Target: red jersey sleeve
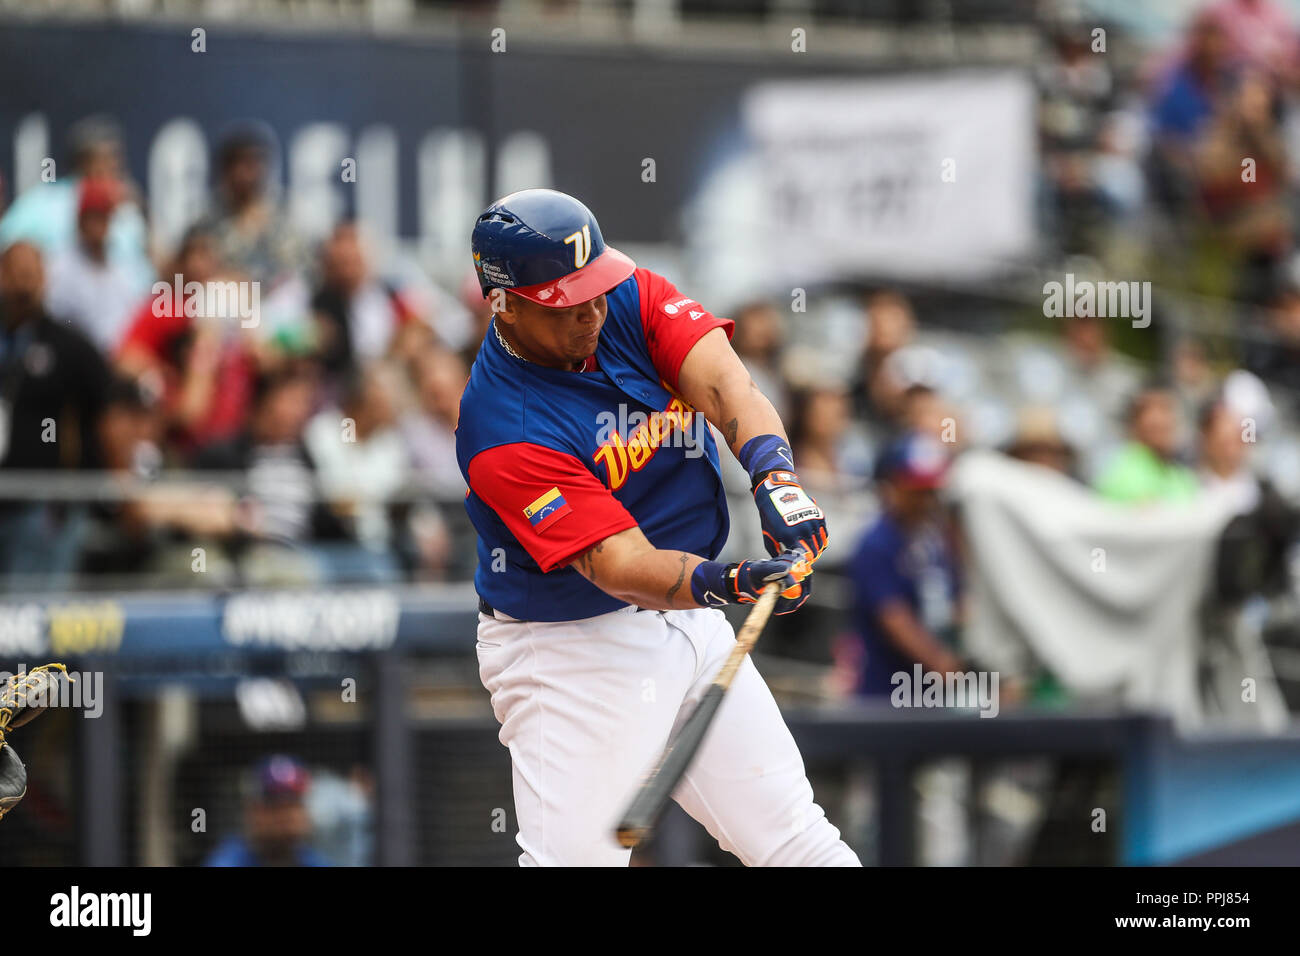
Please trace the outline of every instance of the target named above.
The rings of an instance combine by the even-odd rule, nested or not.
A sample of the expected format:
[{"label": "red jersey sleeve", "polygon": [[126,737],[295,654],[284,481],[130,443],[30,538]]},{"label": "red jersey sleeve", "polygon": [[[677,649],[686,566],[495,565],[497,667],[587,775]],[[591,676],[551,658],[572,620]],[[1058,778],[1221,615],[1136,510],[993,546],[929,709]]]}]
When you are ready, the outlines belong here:
[{"label": "red jersey sleeve", "polygon": [[636,521],[604,484],[574,456],[523,441],[494,447],[478,453],[469,464],[469,486],[499,517],[545,573],[567,564],[577,555],[608,536],[635,526]]},{"label": "red jersey sleeve", "polygon": [[663,380],[676,390],[681,365],[689,351],[702,336],[714,328],[724,328],[729,339],[735,329],[733,320],[716,317],[693,299],[681,293],[667,279],[645,269],[637,269],[634,274],[638,283],[643,328],[652,361]]}]

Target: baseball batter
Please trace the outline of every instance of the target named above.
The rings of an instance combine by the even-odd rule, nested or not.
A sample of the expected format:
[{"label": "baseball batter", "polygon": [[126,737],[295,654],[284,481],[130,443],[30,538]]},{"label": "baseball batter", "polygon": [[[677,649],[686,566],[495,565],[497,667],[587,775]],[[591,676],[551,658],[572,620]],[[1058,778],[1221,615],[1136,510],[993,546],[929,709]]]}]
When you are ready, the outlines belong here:
[{"label": "baseball batter", "polygon": [[[564,193],[533,188],[508,195],[480,214],[472,234],[473,258],[484,296],[492,299],[494,314],[462,397],[456,453],[470,490],[465,503],[478,535],[478,666],[512,760],[521,865],[627,865],[630,854],[611,834],[625,801],[702,695],[736,639],[720,605],[753,602],[770,580],[784,588],[774,613],[793,613],[811,593],[811,563],[828,544],[824,515],[800,485],[782,424],[729,345],[733,325],[605,243],[596,220],[582,203]],[[815,801],[799,752],[762,677],[747,658],[674,799],[747,866],[860,865]],[[730,530],[716,444],[701,415],[718,430],[751,477],[769,556],[729,565],[716,561]]]}]

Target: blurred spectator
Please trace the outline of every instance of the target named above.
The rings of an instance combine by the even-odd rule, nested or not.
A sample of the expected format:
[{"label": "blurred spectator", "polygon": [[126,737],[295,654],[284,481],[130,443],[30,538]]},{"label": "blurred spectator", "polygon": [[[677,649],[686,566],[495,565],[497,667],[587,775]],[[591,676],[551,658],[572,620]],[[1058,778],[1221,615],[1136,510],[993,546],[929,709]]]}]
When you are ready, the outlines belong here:
[{"label": "blurred spectator", "polygon": [[1285,500],[1269,480],[1258,475],[1250,465],[1254,423],[1247,421],[1225,396],[1208,402],[1199,416],[1199,452],[1198,473],[1206,499],[1224,508],[1232,517],[1220,535],[1216,564],[1214,593],[1223,609],[1232,609],[1251,597],[1289,594],[1293,589],[1291,554],[1300,535],[1300,512]]},{"label": "blurred spectator", "polygon": [[112,182],[118,187],[119,200],[114,207],[105,241],[107,261],[128,276],[131,287],[137,295],[144,295],[154,277],[154,268],[149,253],[146,227],[134,186],[126,179],[121,135],[117,125],[105,117],[96,116],[80,120],[68,132],[68,148],[72,168],[71,175],[58,174],[52,181],[33,185],[15,200],[0,221],[0,249],[19,239],[31,241],[48,257],[55,257],[71,249],[76,243],[81,180],[85,179]]},{"label": "blurred spectator", "polygon": [[1226,38],[1213,15],[1203,11],[1190,23],[1185,50],[1174,68],[1157,88],[1153,109],[1153,122],[1158,158],[1166,170],[1188,172],[1189,148],[1210,120],[1229,75],[1229,55]]},{"label": "blurred spectator", "polygon": [[1111,346],[1106,320],[1093,316],[1077,316],[1066,319],[1064,327],[1065,348],[1073,385],[1082,389],[1107,417],[1115,421],[1122,420],[1126,404],[1141,384],[1141,375],[1134,363],[1116,353]]},{"label": "blurred spectator", "polygon": [[245,425],[258,367],[257,357],[247,337],[232,318],[199,315],[182,300],[176,299],[171,287],[179,280],[182,290],[191,283],[205,284],[219,279],[221,267],[212,235],[196,227],[187,233],[168,272],[181,278],[168,283],[168,291],[142,303],[129,325],[117,354],[117,366],[123,373],[144,380],[148,388],[161,394],[170,442],[185,456],[210,443],[230,439]]},{"label": "blurred spectator", "polygon": [[274,200],[268,187],[269,166],[274,136],[260,123],[241,123],[222,139],[216,155],[216,183],[212,208],[198,225],[214,236],[220,259],[255,281],[270,286],[302,270],[306,263],[304,246],[290,224],[288,217]]},{"label": "blurred spectator", "polygon": [[868,297],[865,304],[864,317],[868,325],[865,345],[851,390],[855,414],[872,426],[888,431],[894,428],[906,383],[890,372],[887,359],[912,341],[915,331],[915,320],[910,303],[901,293],[893,290],[882,290]]},{"label": "blurred spectator", "polygon": [[[161,422],[155,398],[133,380],[115,377],[106,391],[103,410],[99,422],[99,435],[105,471],[122,476],[152,477],[162,458],[157,446]],[[80,571],[87,574],[129,574],[143,572],[153,553],[152,528],[137,501],[99,501],[89,506],[89,530],[81,552]]]},{"label": "blurred spectator", "polygon": [[[1061,344],[1049,348],[1036,343],[1017,344],[1013,339],[1001,347],[1007,354],[1005,367],[995,354],[991,362],[995,386],[998,377],[1005,377],[1013,387],[1008,396],[1010,407],[1048,407],[1054,412],[1056,428],[1077,454],[1079,475],[1091,481],[1124,439],[1126,404],[1142,382],[1141,365],[1111,348],[1109,322],[1094,316],[1076,316],[1063,319]],[[1010,436],[1014,420],[1008,407],[1003,431],[992,440],[1005,442]]]},{"label": "blurred spectator", "polygon": [[368,580],[386,580],[397,571],[390,552],[395,540],[387,502],[406,487],[411,471],[404,440],[397,428],[397,386],[387,366],[374,365],[353,374],[345,387],[341,407],[324,409],[312,419],[305,430],[305,443],[318,469],[319,480],[336,514],[353,529],[356,540],[366,549],[365,555],[353,552],[338,555],[340,561],[354,559],[350,565],[339,565],[337,573],[350,577],[364,577]]},{"label": "blurred spectator", "polygon": [[88,506],[88,527],[81,553],[80,572],[87,575],[158,575],[193,583],[195,571],[203,571],[202,581],[213,588],[235,585],[234,567],[225,555],[209,548],[197,566],[191,540],[228,539],[237,533],[237,504],[233,490],[219,486],[158,480],[162,456],[159,446],[163,423],[158,397],[134,379],[117,377],[109,387],[99,425],[105,472],[127,496],[96,501]]},{"label": "blurred spectator", "polygon": [[247,427],[233,439],[207,447],[194,462],[199,469],[246,473],[247,492],[226,539],[233,546],[247,577],[314,582],[322,573],[310,547],[314,543],[348,538],[346,530],[317,494],[316,464],[302,440],[316,395],[316,378],[294,365],[258,379],[252,412]]},{"label": "blurred spectator", "polygon": [[1128,416],[1130,440],[1104,470],[1097,483],[1097,489],[1105,497],[1115,502],[1139,504],[1152,503],[1186,503],[1196,496],[1197,482],[1192,471],[1177,461],[1180,427],[1177,402],[1172,392],[1162,385],[1148,385],[1131,402]]},{"label": "blurred spectator", "polygon": [[1074,451],[1063,439],[1058,428],[1055,413],[1048,407],[1027,407],[1019,411],[1015,435],[1004,451],[1007,455],[1018,460],[1048,468],[1068,476],[1075,477],[1077,465]]},{"label": "blurred spectator", "polygon": [[[1146,184],[1140,156],[1144,153],[1144,118],[1129,111],[1117,110],[1107,115],[1102,121],[1097,138],[1097,150],[1091,160],[1091,175],[1102,210],[1119,225],[1123,225],[1141,211],[1146,198]],[[1121,235],[1111,234],[1106,237],[1110,242],[1118,244],[1124,239]]]},{"label": "blurred spectator", "polygon": [[1249,466],[1249,444],[1243,440],[1245,425],[1240,415],[1236,413],[1224,402],[1216,400],[1206,404],[1199,417],[1199,462],[1198,475],[1202,487],[1209,496],[1222,498],[1234,514],[1244,514],[1252,511],[1258,506],[1261,496],[1261,482]]},{"label": "blurred spectator", "polygon": [[1204,342],[1200,339],[1185,337],[1180,339],[1173,345],[1170,361],[1172,385],[1179,401],[1181,417],[1188,422],[1198,420],[1201,411],[1215,395],[1218,389],[1218,383],[1209,362]]},{"label": "blurred spectator", "polygon": [[435,347],[419,353],[411,362],[417,405],[401,418],[401,430],[416,479],[420,486],[442,497],[457,497],[464,494],[465,484],[456,459],[454,434],[458,419],[460,400],[468,378],[468,371],[460,357],[454,352]]},{"label": "blurred spectator", "polygon": [[1094,178],[1094,158],[1098,145],[1102,117],[1112,101],[1114,84],[1108,57],[1095,55],[1090,48],[1090,32],[1084,23],[1073,22],[1057,24],[1051,32],[1051,54],[1038,70],[1040,143],[1043,171],[1056,220],[1050,234],[1060,237],[1064,252],[1074,252],[1085,248],[1087,231],[1101,211],[1100,198]]},{"label": "blurred spectator", "polygon": [[205,866],[218,867],[273,866],[329,866],[329,862],[310,845],[311,821],[305,801],[311,785],[310,777],[305,767],[292,757],[278,754],[266,759],[255,770],[253,779],[246,789],[244,800],[244,825],[242,834],[230,836],[221,843],[205,862]]},{"label": "blurred spectator", "polygon": [[[1290,246],[1291,222],[1286,196],[1288,161],[1279,122],[1280,108],[1269,77],[1257,71],[1245,71],[1219,103],[1195,146],[1193,156],[1199,204],[1216,245],[1235,274],[1226,293],[1242,301],[1263,301],[1271,292],[1277,267]],[[1242,168],[1248,158],[1251,167]]]},{"label": "blurred spectator", "polygon": [[431,329],[418,319],[413,309],[394,288],[374,275],[368,262],[359,227],[352,221],[337,225],[322,249],[322,278],[320,287],[312,297],[311,306],[316,316],[320,342],[319,357],[330,376],[341,376],[362,364],[394,354],[412,354],[431,337]]},{"label": "blurred spectator", "polygon": [[[853,595],[851,624],[858,641],[855,653],[845,653],[853,645],[843,641],[837,649],[837,669],[844,670],[846,657],[857,668],[856,693],[884,704],[901,689],[897,674],[911,687],[917,665],[926,673],[947,674],[981,669],[958,651],[959,607],[962,587],[954,528],[937,495],[945,481],[949,460],[947,448],[931,436],[907,433],[888,443],[878,459],[876,478],[882,513],[862,537],[846,569]],[[927,865],[956,865],[965,862],[971,791],[967,767],[939,760],[920,767],[915,779],[918,816],[928,822],[917,848],[918,858]]]},{"label": "blurred spectator", "polygon": [[1297,49],[1297,37],[1289,15],[1280,5],[1270,0],[1220,0],[1206,9],[1205,16],[1223,34],[1227,54],[1232,60],[1265,71],[1282,80],[1294,78]]},{"label": "blurred spectator", "polygon": [[866,464],[860,457],[850,430],[851,422],[848,393],[843,387],[831,385],[796,390],[792,393],[791,412],[786,419],[791,445],[799,472],[808,491],[827,513],[834,516],[833,533],[845,546],[830,553],[819,561],[819,567],[833,568],[847,560],[849,543],[855,541],[868,520],[874,514],[875,502],[867,490]]},{"label": "blurred spectator", "polygon": [[107,243],[110,219],[118,200],[118,185],[114,180],[86,178],[80,183],[76,241],[71,247],[52,258],[46,292],[46,307],[55,318],[71,322],[96,344],[102,354],[110,355],[119,342],[131,310],[140,295],[126,268],[109,260]]},{"label": "blurred spectator", "polygon": [[[473,535],[472,526],[466,526],[461,500],[466,489],[456,458],[454,431],[458,420],[460,399],[469,373],[459,353],[435,346],[418,353],[410,363],[416,399],[415,407],[401,416],[400,427],[415,485],[432,499],[417,505],[410,518],[411,542],[414,552],[410,557],[422,579],[442,578],[465,555],[456,553],[453,537],[458,533]],[[472,571],[468,566],[457,570]]]},{"label": "blurred spectator", "polygon": [[460,354],[467,367],[472,366],[488,330],[492,316],[491,300],[483,296],[482,291],[475,272],[471,268],[465,275],[459,290],[459,301],[468,310],[470,317],[470,327],[465,345]]},{"label": "blurred spectator", "polygon": [[802,389],[794,394],[792,414],[788,420],[790,441],[801,476],[807,487],[837,491],[845,479],[839,460],[839,444],[848,427],[850,410],[847,393],[840,387],[825,386]]},{"label": "blurred spectator", "polygon": [[107,471],[144,478],[156,477],[162,462],[159,446],[162,425],[158,396],[134,380],[114,375],[105,393],[103,411],[99,421],[99,436],[102,453],[102,467]]},{"label": "blurred spectator", "polygon": [[324,857],[334,866],[365,866],[374,863],[373,816],[374,779],[364,767],[354,766],[346,778],[330,772],[317,772],[313,777],[306,801],[316,838],[314,842]]},{"label": "blurred spectator", "polygon": [[943,445],[928,437],[908,434],[894,440],[883,452],[876,468],[882,513],[861,539],[847,569],[854,589],[853,624],[863,646],[856,692],[867,696],[886,697],[893,691],[892,676],[899,671],[910,673],[914,663],[920,663],[926,671],[945,673],[966,669],[956,645],[960,580],[952,528],[939,503],[937,492],[945,480],[948,457]]},{"label": "blurred spectator", "polygon": [[1247,350],[1246,363],[1248,368],[1266,382],[1288,390],[1292,415],[1300,413],[1300,287],[1290,284],[1275,296],[1267,312],[1268,325],[1261,338],[1253,342]]},{"label": "blurred spectator", "polygon": [[950,446],[951,453],[960,442],[954,412],[948,403],[938,391],[928,385],[919,383],[908,386],[903,392],[900,404],[899,423],[903,432],[911,432],[927,436]]},{"label": "blurred spectator", "polygon": [[732,347],[744,363],[754,382],[784,419],[789,410],[789,398],[780,367],[781,351],[784,339],[782,316],[770,302],[756,301],[741,305],[734,311],[735,331],[732,338]]},{"label": "blurred spectator", "polygon": [[[9,246],[0,256],[0,469],[29,469],[94,468],[101,463],[97,427],[109,379],[107,367],[90,342],[78,332],[54,321],[44,310],[44,272],[40,251],[31,243],[23,241]],[[56,575],[69,573],[75,568],[83,508],[31,500],[0,503],[0,574]]]},{"label": "blurred spectator", "polygon": [[96,426],[108,383],[108,368],[84,335],[55,322],[44,310],[44,270],[40,252],[29,242],[17,242],[0,254],[0,389],[0,463],[8,469],[48,469],[98,466],[99,460]]},{"label": "blurred spectator", "polygon": [[1198,143],[1224,97],[1231,75],[1226,40],[1213,18],[1203,11],[1193,19],[1187,30],[1187,39],[1173,66],[1154,82],[1151,112],[1152,147],[1148,157],[1148,170],[1152,197],[1171,219],[1177,231],[1183,233],[1197,210],[1199,199],[1196,160]]}]

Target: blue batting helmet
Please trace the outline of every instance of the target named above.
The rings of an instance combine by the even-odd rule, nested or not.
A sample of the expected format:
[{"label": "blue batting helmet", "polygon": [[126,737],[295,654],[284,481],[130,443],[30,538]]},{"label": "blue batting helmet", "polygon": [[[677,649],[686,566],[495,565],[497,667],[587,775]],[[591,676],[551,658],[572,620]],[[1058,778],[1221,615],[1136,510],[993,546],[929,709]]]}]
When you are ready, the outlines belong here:
[{"label": "blue batting helmet", "polygon": [[620,284],[632,274],[636,265],[629,257],[606,245],[595,217],[585,205],[569,195],[549,189],[530,189],[516,192],[494,202],[476,219],[471,242],[475,268],[485,299],[492,288],[503,288],[544,306],[567,307],[591,300]]}]

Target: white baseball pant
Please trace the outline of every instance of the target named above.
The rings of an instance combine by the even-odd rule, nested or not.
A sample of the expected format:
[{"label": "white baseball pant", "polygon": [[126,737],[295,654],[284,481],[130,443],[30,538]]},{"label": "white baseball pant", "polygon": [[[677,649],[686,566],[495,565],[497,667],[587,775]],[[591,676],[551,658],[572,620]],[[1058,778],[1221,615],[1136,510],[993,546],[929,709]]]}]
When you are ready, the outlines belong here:
[{"label": "white baseball pant", "polygon": [[[502,614],[479,616],[477,651],[481,678],[501,727],[499,739],[511,752],[521,865],[627,866],[631,854],[613,838],[614,827],[631,794],[708,687],[736,639],[724,614],[712,608],[662,612],[628,608],[589,619],[557,623],[517,621]],[[751,660],[745,659],[697,755],[672,797],[727,850],[751,866],[859,866],[860,862],[814,800],[800,754],[770,692]]]}]

